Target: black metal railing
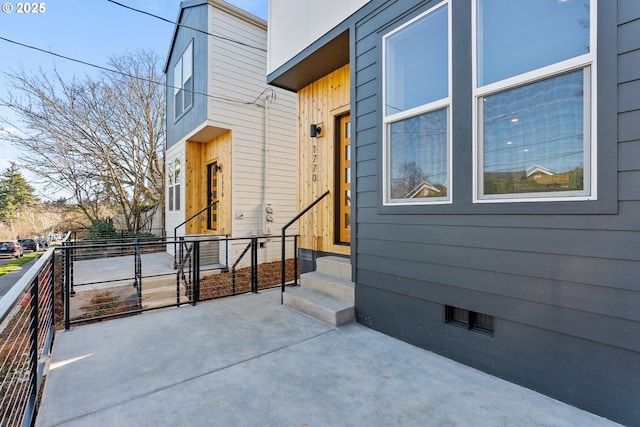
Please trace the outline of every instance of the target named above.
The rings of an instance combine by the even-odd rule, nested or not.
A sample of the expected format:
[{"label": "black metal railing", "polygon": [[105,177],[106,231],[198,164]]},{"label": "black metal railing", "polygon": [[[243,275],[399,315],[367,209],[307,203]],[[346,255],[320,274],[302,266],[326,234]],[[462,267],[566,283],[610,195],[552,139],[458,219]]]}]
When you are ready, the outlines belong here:
[{"label": "black metal railing", "polygon": [[142,301],[142,267],[141,248],[140,243],[138,239],[135,239],[135,247],[134,278],[134,286],[136,290],[137,294],[138,301],[138,305],[141,305]]},{"label": "black metal railing", "polygon": [[181,260],[177,259],[178,252],[176,246],[178,241],[177,234],[178,229],[192,220],[199,216],[206,211],[210,209],[220,201],[214,201],[214,202],[205,207],[195,214],[175,227],[174,228],[174,236],[173,234],[174,242],[174,268],[178,268],[177,267]]},{"label": "black metal railing", "polygon": [[[176,304],[180,306],[181,300],[181,285],[185,286],[187,299],[191,297],[190,295],[194,280],[193,275],[192,260],[191,253],[195,245],[192,245],[187,247],[185,254],[181,258],[181,262],[177,269],[176,280]],[[186,245],[183,240],[180,245]]]},{"label": "black metal railing", "polygon": [[[146,311],[207,300],[278,287],[278,238],[269,236],[244,238],[215,238],[210,241],[186,238],[187,253],[178,272],[177,287],[173,287],[176,274],[166,248],[175,242],[164,240],[160,242],[165,249],[163,253],[157,252],[158,241],[141,241],[120,244],[121,248],[112,251],[114,245],[102,246],[104,258],[77,259],[77,255],[91,247],[73,240],[69,234],[61,246],[50,248],[0,301],[0,426],[33,425],[46,359],[50,354],[56,322],[68,329],[77,324],[139,314]],[[168,286],[174,293],[170,302],[148,307],[144,292],[155,282],[163,282],[166,276]],[[211,242],[225,250],[225,263],[203,266],[202,246]],[[117,265],[122,277],[110,277],[100,262]],[[167,259],[166,272],[150,272],[145,263],[156,266],[163,257]],[[130,255],[115,257],[113,253],[125,253]],[[239,253],[251,254],[249,261],[244,257]],[[292,260],[285,261],[297,263],[296,251]],[[227,267],[232,262],[233,272]],[[133,268],[127,267],[127,263],[133,263]],[[268,255],[271,250],[276,256]],[[188,277],[188,285],[183,284]]]},{"label": "black metal railing", "polygon": [[50,248],[36,262],[0,300],[0,426],[29,426],[33,424],[37,410],[38,396],[46,362],[50,352],[54,334],[55,318],[55,262],[54,249]]},{"label": "black metal railing", "polygon": [[[74,295],[75,293],[73,286],[73,266],[74,252],[72,247],[75,243],[76,231],[69,231],[61,241],[62,246],[68,248],[68,249],[64,251],[64,255],[62,259],[64,275],[63,278],[65,285],[62,289],[67,289],[67,284],[69,284],[69,293],[65,293],[64,297],[67,298]],[[68,306],[66,303],[64,307]]]},{"label": "black metal railing", "polygon": [[[253,246],[253,240],[246,245],[246,246],[240,255],[236,260],[232,266],[231,273],[232,271],[232,292],[235,293],[236,287],[236,269],[238,265],[242,260],[246,254]],[[253,283],[252,285],[252,290],[253,288]]]},{"label": "black metal railing", "polygon": [[[165,249],[176,243],[170,240],[149,242],[141,241],[119,245],[120,249],[116,251],[108,245],[103,246],[105,257],[80,260],[74,258],[88,248],[80,243],[59,247],[60,257],[65,260],[63,267],[65,308],[64,313],[65,328],[70,329],[73,325],[138,314],[152,310],[189,304],[194,305],[201,301],[271,288],[279,286],[280,261],[278,257],[279,237],[266,236],[242,238],[231,238],[224,236],[185,236],[178,239],[178,244],[185,249],[177,270],[173,268],[173,258]],[[297,280],[297,252],[294,247],[292,256],[284,262],[293,266],[287,273],[290,280]],[[106,253],[121,252],[129,255],[106,258]],[[151,251],[146,248],[160,245],[164,248],[163,252]],[[285,236],[285,242],[296,242],[296,236]]]},{"label": "black metal railing", "polygon": [[[283,304],[283,295],[285,291],[286,277],[286,267],[285,263],[286,249],[286,230],[299,219],[327,196],[331,192],[328,190],[320,196],[283,226],[281,230],[281,259],[282,263],[281,268],[281,304]],[[294,265],[295,271],[294,275],[296,279],[293,285],[297,285],[297,279],[298,275],[297,270],[297,261]],[[294,250],[297,259],[297,234],[294,238]]]},{"label": "black metal railing", "polygon": [[144,239],[145,238],[165,238],[165,230],[161,228],[146,228],[138,231],[126,230],[118,230],[114,229],[109,231],[97,231],[86,228],[72,230],[74,240],[93,241],[98,242],[107,240],[113,243],[120,241],[124,243],[129,242],[136,238]]},{"label": "black metal railing", "polygon": [[[155,256],[162,258],[167,257],[166,248],[166,239],[158,240],[135,239],[131,242],[102,244],[99,247],[101,256],[97,256],[95,246],[81,241],[75,242],[56,248],[64,262],[62,271],[64,303],[64,325],[67,330],[76,324],[98,321],[141,313],[144,309],[143,302],[143,292],[145,288],[145,281],[151,279],[160,280],[164,277],[170,281],[174,274],[172,266],[167,265],[166,271],[153,271],[148,274],[143,273],[144,257]],[[94,253],[90,258],[81,255],[88,252]],[[118,266],[115,270],[112,265]]]},{"label": "black metal railing", "polygon": [[[181,264],[178,269],[177,280],[177,293],[183,288],[190,302],[194,304],[198,302],[216,298],[251,292],[256,293],[261,289],[274,288],[279,286],[278,275],[280,260],[260,259],[260,248],[269,244],[273,245],[273,240],[278,238],[271,237],[231,238],[227,237],[215,240],[228,251],[229,246],[234,248],[234,259],[230,269],[226,266],[220,264],[218,273],[214,275],[200,274],[207,271],[202,265],[202,245],[207,243],[206,239],[199,238],[187,242],[185,255]],[[296,265],[297,257],[288,261]],[[197,251],[200,255],[194,256]]]}]

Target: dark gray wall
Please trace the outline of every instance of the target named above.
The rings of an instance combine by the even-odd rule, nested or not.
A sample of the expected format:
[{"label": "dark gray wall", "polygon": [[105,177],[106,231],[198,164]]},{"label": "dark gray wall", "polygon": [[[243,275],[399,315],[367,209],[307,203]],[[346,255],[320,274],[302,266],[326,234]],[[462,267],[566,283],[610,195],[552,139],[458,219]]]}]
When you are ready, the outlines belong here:
[{"label": "dark gray wall", "polygon": [[[374,0],[352,18],[352,118],[356,128],[355,219],[352,252],[356,285],[356,308],[358,321],[373,328],[622,423],[640,427],[640,2],[636,0],[601,0],[598,9],[598,202],[472,204],[472,161],[471,2],[453,0],[453,102],[453,205],[382,207],[381,179],[382,120],[381,43],[382,35],[439,2],[410,0],[386,1]],[[491,337],[444,324],[444,305],[451,305],[495,316],[495,335]]]},{"label": "dark gray wall", "polygon": [[[166,71],[167,93],[167,132],[166,145],[167,149],[174,145],[206,120],[207,112],[207,97],[202,94],[207,94],[207,80],[208,76],[207,69],[208,64],[207,57],[208,40],[207,35],[185,27],[180,27],[176,33]],[[193,107],[179,119],[175,121],[173,88],[174,82],[173,70],[176,63],[181,57],[191,40],[193,40],[193,62],[194,100]],[[180,23],[190,27],[207,31],[208,25],[208,7],[205,3],[197,6],[186,7],[180,16]]]}]

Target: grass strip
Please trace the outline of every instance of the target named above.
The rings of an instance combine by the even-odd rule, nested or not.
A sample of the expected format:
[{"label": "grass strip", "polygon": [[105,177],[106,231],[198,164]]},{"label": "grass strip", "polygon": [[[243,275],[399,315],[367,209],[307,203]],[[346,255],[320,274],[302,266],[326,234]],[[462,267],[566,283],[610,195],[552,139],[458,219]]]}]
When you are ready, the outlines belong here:
[{"label": "grass strip", "polygon": [[21,258],[16,259],[9,262],[0,266],[0,277],[12,271],[17,269],[26,263],[31,261],[37,257],[38,253],[34,252],[25,255]]}]

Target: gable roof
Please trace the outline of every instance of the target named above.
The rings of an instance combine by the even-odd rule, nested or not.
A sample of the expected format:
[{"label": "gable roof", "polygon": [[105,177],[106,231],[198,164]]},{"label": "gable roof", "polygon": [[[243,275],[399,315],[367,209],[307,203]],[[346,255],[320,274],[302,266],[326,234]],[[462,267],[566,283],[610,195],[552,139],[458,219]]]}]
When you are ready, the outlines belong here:
[{"label": "gable roof", "polygon": [[539,172],[548,175],[556,175],[554,174],[556,173],[549,169],[544,167],[537,164],[534,164],[526,169],[526,176],[529,177],[534,174]]},{"label": "gable roof", "polygon": [[[226,12],[257,27],[267,30],[267,22],[264,20],[246,11],[228,3],[222,0],[185,0],[180,3],[180,7],[177,18],[175,22],[179,23],[175,25],[164,67],[162,72],[167,73],[175,42],[185,9],[206,5],[210,5],[218,9]],[[206,28],[201,31],[208,31],[208,29]]]},{"label": "gable roof", "polygon": [[405,197],[406,198],[414,198],[418,196],[423,190],[429,190],[429,192],[440,192],[440,190],[435,187],[431,184],[425,180],[424,180],[420,183],[410,191],[409,191]]}]

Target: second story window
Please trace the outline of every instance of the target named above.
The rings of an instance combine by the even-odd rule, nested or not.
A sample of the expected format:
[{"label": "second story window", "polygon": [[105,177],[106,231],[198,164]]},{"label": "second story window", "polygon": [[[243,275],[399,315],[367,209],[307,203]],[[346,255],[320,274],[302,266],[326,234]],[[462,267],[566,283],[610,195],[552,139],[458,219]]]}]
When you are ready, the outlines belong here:
[{"label": "second story window", "polygon": [[595,33],[596,0],[564,1],[525,1],[477,0],[475,4],[475,53],[474,60],[476,128],[476,202],[578,200],[594,200],[596,176],[595,139]]},{"label": "second story window", "polygon": [[450,86],[450,44],[449,5],[444,2],[384,36],[384,70],[384,122],[386,127],[384,136],[385,150],[384,204],[389,205],[440,203],[451,203],[451,189]]},{"label": "second story window", "polygon": [[177,119],[183,115],[193,104],[193,42],[190,42],[183,54],[174,67],[174,108],[175,114],[174,118]]}]

